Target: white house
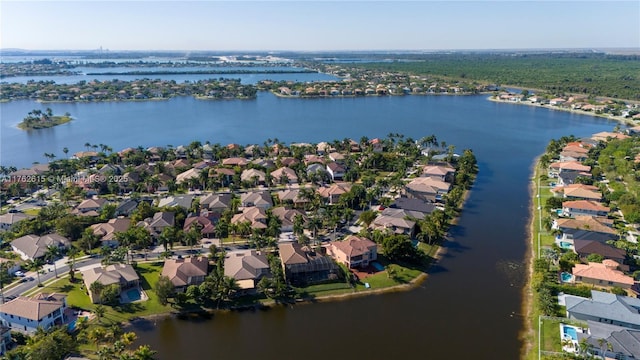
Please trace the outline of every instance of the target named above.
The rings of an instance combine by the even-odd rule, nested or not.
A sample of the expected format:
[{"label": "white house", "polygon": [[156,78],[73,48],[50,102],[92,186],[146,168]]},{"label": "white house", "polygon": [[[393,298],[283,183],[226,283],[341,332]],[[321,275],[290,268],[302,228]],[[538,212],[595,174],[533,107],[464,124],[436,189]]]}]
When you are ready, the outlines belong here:
[{"label": "white house", "polygon": [[61,325],[65,323],[64,311],[66,308],[66,295],[53,293],[55,294],[40,294],[32,298],[22,297],[22,296],[0,305],[0,322],[11,330],[30,333],[35,332],[38,326],[46,330],[55,325]]}]

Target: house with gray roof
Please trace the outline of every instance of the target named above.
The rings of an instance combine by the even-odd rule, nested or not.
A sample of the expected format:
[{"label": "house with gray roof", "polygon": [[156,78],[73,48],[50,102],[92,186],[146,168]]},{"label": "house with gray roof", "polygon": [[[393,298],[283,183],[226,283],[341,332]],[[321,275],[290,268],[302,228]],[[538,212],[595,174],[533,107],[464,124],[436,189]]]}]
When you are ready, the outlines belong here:
[{"label": "house with gray roof", "polygon": [[[640,358],[640,330],[636,330],[618,326],[591,321],[587,321],[588,327],[588,333],[578,333],[578,340],[581,341],[585,340],[591,347],[590,351],[593,355],[600,356],[604,355],[606,358],[630,360]],[[610,348],[602,347],[608,344]]]},{"label": "house with gray roof", "polygon": [[41,236],[31,235],[26,235],[18,238],[12,241],[11,244],[13,251],[20,255],[23,260],[31,260],[44,257],[48,246],[55,246],[61,249],[64,249],[70,246],[70,241],[66,238],[58,234],[53,233]]},{"label": "house with gray roof", "polygon": [[232,195],[228,193],[216,193],[212,194],[203,195],[200,199],[200,204],[201,208],[206,209],[217,217],[219,218],[222,213],[229,208],[231,203]]},{"label": "house with gray roof", "polygon": [[423,216],[420,218],[423,218],[425,214],[429,214],[437,208],[433,203],[427,202],[416,198],[400,197],[395,199],[393,203],[389,207],[399,209],[423,213]]},{"label": "house with gray roof", "polygon": [[191,204],[195,196],[191,194],[183,194],[185,195],[168,196],[159,200],[158,207],[172,207],[177,206],[182,208],[187,209],[191,208]]},{"label": "house with gray roof", "polygon": [[273,206],[273,202],[270,193],[266,191],[256,191],[252,192],[249,192],[241,194],[241,206],[246,207],[256,206],[260,208],[267,209]]},{"label": "house with gray roof", "polygon": [[640,330],[640,299],[592,290],[590,299],[585,298],[571,297],[566,297],[566,307],[567,317],[571,319],[586,321],[592,321]]},{"label": "house with gray roof", "polygon": [[154,214],[153,218],[148,218],[138,224],[138,226],[142,226],[150,232],[152,236],[157,236],[161,233],[163,229],[167,227],[174,226],[175,222],[175,212],[158,212]]},{"label": "house with gray roof", "polygon": [[137,287],[139,283],[139,277],[134,268],[128,264],[114,264],[104,267],[97,267],[91,268],[82,272],[83,280],[85,287],[87,290],[92,303],[101,303],[100,295],[98,293],[91,291],[91,286],[94,282],[98,282],[104,286],[108,286],[114,284],[118,286],[120,293],[123,290]]},{"label": "house with gray roof", "polygon": [[15,224],[21,221],[31,219],[35,216],[22,213],[8,213],[6,214],[0,215],[0,231],[4,231],[8,230]]}]

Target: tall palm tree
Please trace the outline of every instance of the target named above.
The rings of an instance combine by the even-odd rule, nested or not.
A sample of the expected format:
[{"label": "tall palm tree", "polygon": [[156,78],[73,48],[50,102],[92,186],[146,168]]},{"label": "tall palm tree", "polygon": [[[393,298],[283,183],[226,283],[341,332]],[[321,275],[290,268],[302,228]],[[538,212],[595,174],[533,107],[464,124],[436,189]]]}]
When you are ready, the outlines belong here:
[{"label": "tall palm tree", "polygon": [[40,279],[40,272],[42,269],[44,265],[44,261],[40,258],[35,258],[37,259],[32,260],[30,264],[29,265],[30,269],[36,272],[38,281],[38,286],[41,287],[42,285]]},{"label": "tall palm tree", "polygon": [[151,348],[147,345],[140,345],[138,349],[134,351],[134,357],[138,360],[153,360],[156,353],[156,351],[151,350]]},{"label": "tall palm tree", "polygon": [[56,259],[60,256],[60,248],[54,245],[48,245],[46,249],[45,255],[45,259],[49,262],[53,263],[54,269],[55,277],[58,278],[57,269],[56,262],[55,264]]}]

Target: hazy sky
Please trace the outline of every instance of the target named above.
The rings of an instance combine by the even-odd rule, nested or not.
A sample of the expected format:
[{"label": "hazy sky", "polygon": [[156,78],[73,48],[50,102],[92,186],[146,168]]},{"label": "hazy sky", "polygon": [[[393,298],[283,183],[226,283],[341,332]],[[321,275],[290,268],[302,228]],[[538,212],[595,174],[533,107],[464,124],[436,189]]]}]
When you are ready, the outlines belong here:
[{"label": "hazy sky", "polygon": [[0,0],[0,48],[45,49],[71,49],[86,50],[100,48],[115,50],[416,50],[458,49],[571,48],[640,47],[640,1],[446,1],[214,1],[14,1]]}]

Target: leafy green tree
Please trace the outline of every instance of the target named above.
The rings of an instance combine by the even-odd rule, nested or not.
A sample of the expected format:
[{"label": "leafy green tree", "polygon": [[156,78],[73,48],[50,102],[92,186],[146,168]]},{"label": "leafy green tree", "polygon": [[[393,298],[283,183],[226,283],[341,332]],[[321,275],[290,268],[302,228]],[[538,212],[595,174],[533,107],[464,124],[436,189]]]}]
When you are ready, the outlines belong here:
[{"label": "leafy green tree", "polygon": [[382,242],[382,248],[385,256],[386,256],[393,261],[415,261],[421,257],[418,251],[413,245],[407,235],[401,235],[393,234],[385,237]]},{"label": "leafy green tree", "polygon": [[166,276],[160,276],[154,288],[155,293],[158,297],[158,300],[161,305],[168,305],[168,299],[175,296],[175,288],[173,284],[170,279]]},{"label": "leafy green tree", "polygon": [[53,245],[49,245],[46,249],[45,256],[44,256],[47,261],[53,264],[54,268],[55,277],[57,278],[58,276],[57,271],[57,267],[55,262],[60,255],[60,248],[57,246]]}]

